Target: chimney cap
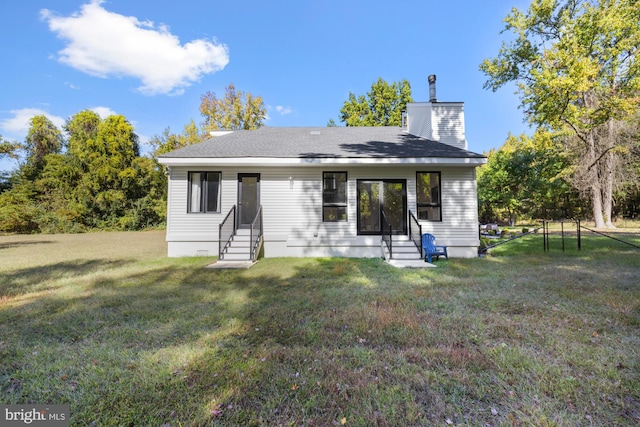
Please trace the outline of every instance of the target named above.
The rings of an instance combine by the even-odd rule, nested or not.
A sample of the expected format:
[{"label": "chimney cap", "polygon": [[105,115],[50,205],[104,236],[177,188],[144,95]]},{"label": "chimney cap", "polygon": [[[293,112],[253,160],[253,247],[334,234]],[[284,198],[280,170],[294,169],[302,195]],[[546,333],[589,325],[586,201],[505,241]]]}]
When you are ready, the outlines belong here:
[{"label": "chimney cap", "polygon": [[434,74],[432,74],[428,76],[428,82],[430,83],[434,83],[436,80],[436,75]]}]

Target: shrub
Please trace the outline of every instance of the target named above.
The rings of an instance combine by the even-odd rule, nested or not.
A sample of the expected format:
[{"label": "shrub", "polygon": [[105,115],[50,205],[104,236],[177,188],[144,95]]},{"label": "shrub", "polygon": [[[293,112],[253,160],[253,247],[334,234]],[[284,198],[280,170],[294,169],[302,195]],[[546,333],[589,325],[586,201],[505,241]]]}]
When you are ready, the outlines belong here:
[{"label": "shrub", "polygon": [[132,208],[127,211],[126,214],[119,219],[119,228],[123,230],[139,230],[156,227],[164,222],[164,215],[166,212],[166,203],[161,200],[155,200],[148,196],[135,201]]},{"label": "shrub", "polygon": [[43,233],[53,234],[58,233],[81,233],[87,231],[87,227],[80,223],[73,220],[71,215],[63,211],[56,211],[54,212],[46,212],[38,217],[38,221],[39,231]]},{"label": "shrub", "polygon": [[19,184],[10,190],[3,192],[0,196],[0,232],[19,233],[33,233],[39,231],[38,219],[42,212],[42,210],[35,201],[35,192],[32,183]]}]

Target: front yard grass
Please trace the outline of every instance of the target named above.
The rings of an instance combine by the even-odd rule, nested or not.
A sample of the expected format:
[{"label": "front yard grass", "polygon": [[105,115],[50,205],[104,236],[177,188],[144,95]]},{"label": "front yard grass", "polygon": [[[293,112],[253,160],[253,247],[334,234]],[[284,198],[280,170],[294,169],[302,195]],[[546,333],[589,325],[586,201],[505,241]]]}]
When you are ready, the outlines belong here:
[{"label": "front yard grass", "polygon": [[250,270],[208,270],[209,258],[167,259],[163,232],[0,236],[0,403],[70,403],[72,425],[120,426],[277,425],[359,425],[364,426],[435,425],[512,426],[639,425],[640,417],[640,250],[592,237],[582,250],[542,252],[541,236],[533,236],[493,249],[487,258],[440,260],[437,269],[397,270],[378,259],[263,259]]}]

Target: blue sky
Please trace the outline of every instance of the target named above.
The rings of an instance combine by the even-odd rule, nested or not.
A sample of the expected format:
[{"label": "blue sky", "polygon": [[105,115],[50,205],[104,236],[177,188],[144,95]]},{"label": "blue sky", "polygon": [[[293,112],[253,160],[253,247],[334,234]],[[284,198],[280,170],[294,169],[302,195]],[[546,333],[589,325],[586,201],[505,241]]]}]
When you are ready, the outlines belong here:
[{"label": "blue sky", "polygon": [[339,110],[350,92],[364,95],[379,76],[390,82],[406,79],[411,83],[414,101],[428,101],[428,74],[437,74],[437,96],[440,101],[464,101],[467,137],[471,151],[482,152],[502,145],[509,133],[529,133],[512,86],[494,93],[482,88],[485,78],[478,68],[483,59],[496,55],[506,35],[501,35],[502,21],[512,7],[527,8],[528,0],[387,1],[314,0],[310,1],[117,0],[24,0],[0,2],[1,27],[0,66],[0,134],[4,139],[23,141],[30,116],[43,113],[61,128],[67,118],[84,109],[95,109],[100,115],[123,114],[134,126],[143,144],[169,127],[176,134],[192,119],[200,124],[199,97],[209,90],[221,96],[230,82],[239,90],[262,96],[268,110],[267,126],[325,126],[332,117],[339,125]]}]

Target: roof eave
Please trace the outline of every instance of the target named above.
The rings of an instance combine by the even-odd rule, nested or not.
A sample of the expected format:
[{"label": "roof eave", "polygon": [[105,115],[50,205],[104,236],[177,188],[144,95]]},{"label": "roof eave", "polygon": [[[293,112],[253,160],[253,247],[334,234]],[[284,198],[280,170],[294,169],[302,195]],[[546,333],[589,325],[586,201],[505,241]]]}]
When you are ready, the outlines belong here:
[{"label": "roof eave", "polygon": [[381,157],[369,158],[352,158],[336,157],[320,158],[316,157],[302,158],[253,157],[221,158],[163,157],[158,159],[159,163],[168,166],[186,166],[197,167],[220,166],[261,166],[266,167],[289,166],[308,166],[339,165],[362,166],[391,166],[417,164],[429,164],[447,166],[481,166],[487,162],[486,157],[466,157],[462,158],[440,157],[398,158]]}]

